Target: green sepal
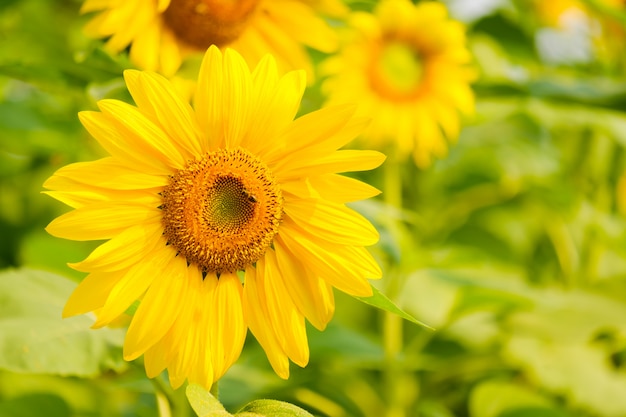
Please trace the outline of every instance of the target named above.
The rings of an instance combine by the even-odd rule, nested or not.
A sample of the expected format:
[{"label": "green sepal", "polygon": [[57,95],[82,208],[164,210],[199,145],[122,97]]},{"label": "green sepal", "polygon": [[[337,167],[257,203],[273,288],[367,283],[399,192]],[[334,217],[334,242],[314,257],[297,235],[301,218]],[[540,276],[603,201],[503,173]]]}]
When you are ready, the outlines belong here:
[{"label": "green sepal", "polygon": [[196,384],[189,384],[186,389],[186,396],[192,408],[198,417],[228,417],[233,415],[228,413],[220,402],[207,390],[201,386]]}]

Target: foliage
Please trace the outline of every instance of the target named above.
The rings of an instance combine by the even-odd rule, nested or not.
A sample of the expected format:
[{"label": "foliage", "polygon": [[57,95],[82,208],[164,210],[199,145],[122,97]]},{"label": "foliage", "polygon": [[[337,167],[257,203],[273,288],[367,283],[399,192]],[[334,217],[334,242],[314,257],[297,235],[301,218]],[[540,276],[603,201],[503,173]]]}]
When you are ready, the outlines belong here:
[{"label": "foliage", "polygon": [[[251,337],[237,363],[220,382],[220,400],[225,409],[211,409],[209,394],[188,386],[188,397],[197,415],[230,415],[228,410],[244,415],[391,416],[456,417],[617,417],[626,415],[626,224],[626,81],[623,58],[626,11],[592,1],[580,1],[597,24],[619,29],[608,39],[600,36],[580,45],[586,56],[567,56],[569,39],[559,45],[558,28],[547,27],[533,1],[447,1],[456,17],[466,21],[469,43],[480,77],[474,86],[478,108],[447,155],[428,169],[419,169],[409,160],[389,160],[383,168],[361,177],[384,191],[382,197],[353,206],[375,223],[382,237],[374,252],[386,271],[373,299],[360,301],[338,293],[336,317],[324,332],[309,328],[311,363],[284,381],[275,376],[260,348]],[[102,49],[102,42],[87,39],[81,31],[87,18],[78,14],[79,0],[23,0],[0,3],[0,35],[5,41],[0,49],[0,236],[0,388],[0,416],[165,416],[164,402],[172,405],[173,415],[192,416],[184,390],[170,391],[161,377],[148,381],[140,363],[125,364],[120,357],[124,328],[89,330],[90,316],[61,320],[60,311],[70,291],[83,276],[64,264],[84,259],[94,245],[54,240],[42,228],[65,208],[40,193],[43,180],[66,163],[100,157],[100,150],[80,125],[75,113],[93,108],[98,98],[130,99],[121,79],[121,70],[130,66],[126,56],[112,57]],[[308,89],[303,107],[308,111],[322,105],[318,84]],[[401,201],[390,199],[387,185],[397,184]],[[349,2],[352,9],[371,10],[372,2]],[[296,404],[277,414],[278,400]],[[435,330],[411,322],[423,322]]]}]

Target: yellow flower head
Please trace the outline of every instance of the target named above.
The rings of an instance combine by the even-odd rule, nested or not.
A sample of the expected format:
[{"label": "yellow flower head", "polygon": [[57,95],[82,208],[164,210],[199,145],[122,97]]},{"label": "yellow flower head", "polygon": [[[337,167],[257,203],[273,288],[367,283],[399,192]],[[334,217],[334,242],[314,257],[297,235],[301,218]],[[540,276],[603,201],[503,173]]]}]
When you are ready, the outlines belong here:
[{"label": "yellow flower head", "polygon": [[323,63],[323,72],[330,77],[322,85],[330,103],[360,102],[360,113],[373,117],[373,122],[364,134],[366,138],[379,143],[393,142],[402,154],[412,153],[417,164],[422,167],[429,166],[432,155],[443,157],[447,151],[447,140],[455,140],[460,130],[459,112],[469,114],[473,112],[474,100],[469,83],[474,77],[474,71],[466,67],[472,58],[465,45],[465,28],[458,22],[449,20],[445,6],[434,2],[423,2],[415,6],[409,0],[384,0],[378,4],[373,14],[362,12],[354,13],[350,20],[351,36],[337,55]]},{"label": "yellow flower head", "polygon": [[[211,45],[234,48],[245,58],[251,68],[267,53],[275,55],[281,69],[306,69],[308,76],[313,73],[312,66],[304,45],[328,53],[337,47],[336,35],[315,12],[309,4],[309,0],[86,0],[81,10],[83,13],[98,12],[86,27],[86,33],[95,38],[109,37],[106,48],[113,53],[117,53],[130,45],[130,59],[141,69],[156,71],[171,77],[180,67],[183,58],[193,53],[202,53]],[[320,5],[327,9],[334,10],[335,0],[329,0]]]},{"label": "yellow flower head", "polygon": [[[584,1],[578,0],[553,0],[549,1],[539,0],[534,0],[533,5],[542,24],[548,26],[563,29],[567,29],[568,24],[571,24],[571,20],[576,17],[581,18],[590,17],[593,13],[587,6]],[[624,0],[599,0],[600,4],[612,8],[623,8],[624,4]]]},{"label": "yellow flower head", "polygon": [[63,313],[68,316],[94,311],[97,317],[95,327],[105,326],[127,310],[137,299],[141,301],[132,319],[124,345],[124,357],[130,361],[144,354],[147,374],[153,378],[167,367],[172,386],[179,387],[185,379],[209,387],[239,356],[248,327],[262,345],[275,371],[282,377],[289,377],[289,359],[303,367],[309,358],[304,319],[323,330],[334,312],[333,287],[353,295],[366,296],[372,293],[367,278],[380,278],[381,270],[365,247],[378,241],[378,233],[368,221],[344,203],[370,197],[379,193],[373,187],[336,173],[371,169],[381,164],[385,156],[375,151],[338,150],[362,130],[367,122],[354,116],[354,106],[343,106],[317,111],[294,120],[305,86],[304,71],[291,72],[279,78],[274,59],[267,55],[251,73],[242,57],[232,49],[209,48],[202,63],[193,108],[176,94],[171,82],[154,73],[129,70],[123,75],[137,107],[115,100],[100,100],[98,112],[80,112],[80,121],[111,156],[91,162],[77,163],[62,168],[44,183],[48,194],[75,209],[51,222],[47,229],[52,235],[75,240],[108,240],[72,268],[89,273],[69,299]]}]

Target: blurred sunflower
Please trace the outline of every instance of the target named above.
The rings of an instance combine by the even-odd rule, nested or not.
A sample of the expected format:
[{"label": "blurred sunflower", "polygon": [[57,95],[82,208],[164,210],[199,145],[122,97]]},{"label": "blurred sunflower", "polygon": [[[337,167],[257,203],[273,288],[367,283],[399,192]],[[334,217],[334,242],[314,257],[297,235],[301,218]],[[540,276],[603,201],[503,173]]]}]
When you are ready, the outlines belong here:
[{"label": "blurred sunflower", "polygon": [[313,6],[339,13],[341,9],[338,0],[243,0],[235,1],[213,0],[86,0],[81,9],[81,13],[98,12],[86,27],[87,34],[95,38],[109,37],[105,47],[114,54],[130,46],[130,60],[141,69],[157,71],[169,77],[177,71],[185,57],[193,53],[202,53],[211,45],[234,48],[243,56],[251,67],[257,64],[263,55],[270,53],[276,57],[281,70],[292,69],[306,69],[308,77],[313,74],[312,65],[304,45],[325,52],[331,52],[337,48],[336,35],[316,13]]},{"label": "blurred sunflower", "polygon": [[[537,48],[541,56],[545,61],[556,64],[577,64],[601,63],[607,69],[622,73],[626,63],[623,52],[626,45],[626,35],[623,25],[618,17],[623,12],[626,5],[624,0],[601,0],[591,3],[579,0],[557,0],[548,2],[535,0],[533,4],[537,19],[540,28],[536,33]],[[521,3],[521,7],[527,7],[526,3]]]},{"label": "blurred sunflower", "polygon": [[[543,25],[565,29],[571,24],[571,20],[581,16],[585,16],[590,15],[591,11],[585,2],[580,0],[554,0],[548,1],[538,0],[534,0],[533,4]],[[600,0],[596,7],[607,7],[617,9],[624,7],[624,0]]]},{"label": "blurred sunflower", "polygon": [[472,58],[465,45],[465,29],[459,22],[449,20],[445,6],[434,2],[424,2],[414,6],[409,0],[385,0],[377,4],[373,14],[358,11],[349,18],[349,34],[340,52],[322,64],[322,73],[328,76],[322,86],[330,104],[360,102],[360,114],[373,116],[373,121],[363,136],[379,144],[391,142],[404,154],[412,153],[416,164],[426,168],[431,162],[431,156],[443,157],[447,151],[447,141],[456,139],[460,129],[460,113],[472,114],[474,106],[474,96],[469,84],[476,75],[467,65]]},{"label": "blurred sunflower", "polygon": [[285,379],[289,374],[289,359],[301,366],[307,365],[309,353],[304,319],[323,330],[334,313],[333,286],[351,295],[366,296],[372,293],[367,278],[380,278],[381,270],[365,247],[378,241],[378,233],[365,218],[345,206],[346,202],[370,197],[379,193],[373,187],[336,173],[371,169],[381,164],[385,156],[375,151],[338,150],[364,128],[366,121],[355,117],[352,105],[323,109],[295,119],[306,81],[302,70],[279,77],[274,59],[267,55],[251,74],[240,54],[228,48],[223,55],[214,45],[207,51],[202,64],[193,108],[182,99],[168,80],[152,72],[126,71],[124,77],[137,107],[113,99],[98,102],[100,112],[82,112],[79,119],[111,157],[62,167],[45,184],[49,195],[76,209],[53,220],[46,229],[54,236],[77,240],[108,240],[72,268],[90,273],[79,285],[65,306],[64,317],[94,311],[97,317],[94,327],[106,326],[140,299],[126,336],[123,356],[130,361],[144,354],[147,374],[153,378],[167,367],[172,386],[179,387],[185,379],[209,387],[239,356],[248,326],[263,347],[275,371]]}]

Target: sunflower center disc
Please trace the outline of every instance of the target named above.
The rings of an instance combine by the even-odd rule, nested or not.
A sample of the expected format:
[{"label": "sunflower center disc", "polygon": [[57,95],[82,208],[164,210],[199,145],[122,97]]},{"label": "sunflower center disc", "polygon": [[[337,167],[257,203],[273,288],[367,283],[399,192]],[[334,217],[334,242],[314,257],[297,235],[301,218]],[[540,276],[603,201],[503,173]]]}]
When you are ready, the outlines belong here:
[{"label": "sunflower center disc", "polygon": [[374,86],[382,95],[396,99],[408,98],[414,95],[418,91],[421,84],[423,75],[422,60],[418,53],[408,44],[401,42],[390,42],[382,47],[376,57],[372,69],[372,81]]},{"label": "sunflower center disc", "polygon": [[253,14],[260,0],[171,0],[170,4],[164,13],[164,20],[167,26],[172,29],[178,39],[196,48],[205,49],[214,44],[218,46],[224,46],[237,39],[244,30],[248,21]]},{"label": "sunflower center disc", "polygon": [[168,242],[191,263],[197,264],[203,271],[221,273],[242,270],[262,257],[278,231],[283,212],[283,196],[268,167],[256,157],[241,148],[231,150],[220,150],[208,153],[202,159],[190,162],[170,178],[170,182],[162,192],[162,203],[164,234]]}]

